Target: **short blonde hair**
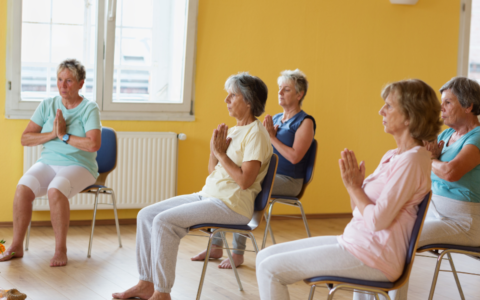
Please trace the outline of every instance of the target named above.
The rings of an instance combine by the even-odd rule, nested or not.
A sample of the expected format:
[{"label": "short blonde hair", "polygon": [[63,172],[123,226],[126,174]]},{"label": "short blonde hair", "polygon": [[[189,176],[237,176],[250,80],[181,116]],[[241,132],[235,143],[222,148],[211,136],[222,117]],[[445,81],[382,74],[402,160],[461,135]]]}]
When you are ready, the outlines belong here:
[{"label": "short blonde hair", "polygon": [[393,92],[396,96],[397,100],[402,111],[409,121],[409,130],[412,137],[419,142],[424,141],[432,141],[436,139],[443,123],[440,118],[440,114],[441,108],[440,103],[434,90],[426,83],[418,79],[409,79],[388,84],[383,90],[381,95],[384,100]]},{"label": "short blonde hair", "polygon": [[278,85],[286,81],[290,81],[294,83],[295,89],[297,93],[304,92],[303,97],[300,99],[299,104],[301,106],[304,99],[306,95],[308,88],[308,82],[305,74],[297,68],[298,69],[292,70],[286,70],[281,72],[281,76],[278,77],[277,81]]},{"label": "short blonde hair", "polygon": [[77,80],[79,82],[86,79],[86,73],[85,68],[78,60],[74,59],[67,59],[62,62],[59,65],[57,69],[57,77],[60,72],[61,72],[66,69],[68,69]]}]

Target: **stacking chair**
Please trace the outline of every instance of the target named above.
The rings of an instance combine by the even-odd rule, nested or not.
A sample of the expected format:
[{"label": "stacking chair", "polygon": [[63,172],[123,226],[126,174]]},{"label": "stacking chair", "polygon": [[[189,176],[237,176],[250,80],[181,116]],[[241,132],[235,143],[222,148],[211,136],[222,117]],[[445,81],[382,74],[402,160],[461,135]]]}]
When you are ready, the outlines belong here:
[{"label": "stacking chair", "polygon": [[267,235],[267,231],[269,231],[272,239],[273,244],[276,244],[275,239],[270,224],[272,213],[273,207],[275,203],[279,203],[297,207],[300,209],[302,217],[307,233],[308,237],[311,237],[311,234],[308,225],[305,213],[302,205],[300,201],[307,187],[312,181],[315,167],[317,151],[318,144],[315,138],[306,154],[308,157],[307,167],[304,182],[302,189],[299,194],[295,197],[286,196],[278,195],[272,195],[270,203],[266,217],[266,224],[262,246],[262,250],[266,244]]},{"label": "stacking chair", "polygon": [[316,286],[320,284],[326,284],[329,290],[328,300],[333,299],[334,294],[337,290],[344,289],[352,290],[353,289],[362,291],[371,294],[375,294],[376,299],[379,300],[378,294],[382,295],[387,299],[391,299],[388,295],[388,291],[398,289],[404,285],[408,280],[413,264],[418,242],[423,226],[424,221],[431,197],[431,192],[429,192],[421,202],[417,214],[417,218],[414,224],[407,251],[406,261],[402,275],[394,282],[387,282],[362,280],[344,277],[332,276],[322,276],[305,279],[304,282],[311,286],[309,300],[313,299]]},{"label": "stacking chair", "polygon": [[[92,225],[87,257],[91,258],[91,251],[97,210],[97,204],[105,204],[113,206],[118,239],[120,248],[122,247],[119,224],[116,205],[116,198],[113,189],[106,187],[105,182],[108,175],[110,173],[116,168],[117,158],[117,140],[115,130],[103,126],[101,136],[101,147],[97,152],[96,160],[98,165],[99,176],[95,184],[88,187],[81,192],[82,193],[94,194],[95,198]],[[112,198],[112,203],[98,203],[99,195],[110,195]],[[25,250],[28,251],[31,225],[31,221],[30,223],[27,232],[25,243]]]},{"label": "stacking chair", "polygon": [[255,250],[250,252],[258,253],[259,250],[254,236],[252,233],[260,225],[264,215],[265,209],[268,203],[274,182],[278,160],[277,154],[273,154],[271,158],[269,167],[266,175],[262,183],[262,189],[255,199],[253,216],[250,222],[246,225],[217,224],[213,223],[195,225],[189,228],[189,231],[200,231],[208,234],[209,240],[206,252],[206,259],[205,259],[196,299],[200,299],[208,263],[212,246],[212,242],[216,233],[220,233],[224,243],[224,249],[226,249],[231,265],[236,277],[239,288],[242,292],[243,288],[240,279],[230,252],[230,250],[238,250],[236,249],[230,249],[226,240],[225,235],[226,232],[241,234],[251,239]]},{"label": "stacking chair", "polygon": [[448,244],[431,244],[420,247],[417,251],[419,253],[429,251],[437,256],[437,262],[433,279],[431,286],[429,297],[428,299],[432,300],[435,290],[438,276],[439,272],[445,270],[440,270],[442,260],[446,254],[451,267],[451,271],[453,274],[461,299],[465,300],[465,298],[457,273],[460,273],[472,275],[478,275],[480,274],[475,274],[456,271],[451,254],[452,253],[463,254],[479,259],[480,255],[480,247],[473,247],[463,246]]}]

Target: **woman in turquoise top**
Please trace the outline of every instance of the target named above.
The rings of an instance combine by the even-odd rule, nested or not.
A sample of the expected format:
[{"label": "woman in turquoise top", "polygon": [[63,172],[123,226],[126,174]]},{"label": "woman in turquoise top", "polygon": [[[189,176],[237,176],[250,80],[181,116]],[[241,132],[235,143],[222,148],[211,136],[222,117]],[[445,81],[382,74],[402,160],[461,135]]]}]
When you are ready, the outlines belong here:
[{"label": "woman in turquoise top", "polygon": [[[272,191],[272,195],[296,196],[300,193],[303,186],[304,176],[306,172],[308,155],[313,141],[316,127],[314,118],[303,111],[301,107],[308,89],[308,82],[304,73],[297,69],[283,71],[278,79],[279,90],[278,95],[279,105],[283,108],[283,112],[272,117],[266,114],[263,124],[269,133],[274,152],[279,158],[277,172],[274,185]],[[246,247],[246,238],[238,234],[234,234],[233,247],[239,250],[233,250],[232,257],[237,267],[244,262],[244,250]],[[224,243],[218,234],[213,242],[213,247],[210,253],[210,258],[220,258],[223,254],[222,248]],[[230,261],[228,258],[219,263],[219,268],[231,269]],[[204,260],[206,252],[206,250],[191,258],[195,261]]]},{"label": "woman in turquoise top", "polygon": [[13,237],[12,244],[4,254],[0,257],[0,261],[5,261],[15,257],[19,258],[23,256],[24,251],[22,243],[32,215],[32,203],[35,198],[48,194],[49,205],[52,225],[55,233],[55,253],[50,262],[51,267],[63,266],[67,264],[67,256],[66,239],[69,223],[70,212],[68,199],[74,196],[87,187],[95,183],[98,173],[98,167],[96,161],[96,153],[101,144],[101,129],[99,109],[96,104],[80,96],[79,92],[85,81],[85,68],[81,63],[74,59],[62,61],[57,70],[57,85],[60,96],[43,100],[39,105],[22,135],[21,142],[23,146],[31,146],[44,145],[40,158],[23,176],[18,183],[15,195],[13,209]]},{"label": "woman in turquoise top", "polygon": [[[473,80],[463,77],[454,77],[439,89],[442,95],[441,116],[444,122],[449,128],[439,135],[437,141],[424,143],[432,155],[432,201],[423,228],[418,247],[431,244],[452,244],[466,246],[480,246],[480,123],[478,119],[480,112],[480,85]],[[390,298],[399,300],[407,299],[408,283],[394,294]]]}]

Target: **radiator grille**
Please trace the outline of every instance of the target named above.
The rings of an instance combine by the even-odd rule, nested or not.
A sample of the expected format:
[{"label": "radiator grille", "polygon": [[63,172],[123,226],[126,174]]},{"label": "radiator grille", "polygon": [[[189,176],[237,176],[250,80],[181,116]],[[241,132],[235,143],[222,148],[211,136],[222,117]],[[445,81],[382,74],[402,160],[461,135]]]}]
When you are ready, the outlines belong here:
[{"label": "radiator grille", "polygon": [[[117,199],[117,207],[122,209],[135,208],[142,208],[148,205],[167,199],[176,195],[177,183],[177,134],[169,132],[117,132],[118,146],[117,168],[108,176],[106,185],[114,189]],[[70,199],[70,209],[75,210],[93,209],[94,195],[80,194]],[[41,155],[42,145],[34,147],[24,147],[24,174],[37,160]],[[36,211],[49,210],[47,195],[36,199],[32,208]],[[99,206],[98,209],[112,209],[107,206]]]}]

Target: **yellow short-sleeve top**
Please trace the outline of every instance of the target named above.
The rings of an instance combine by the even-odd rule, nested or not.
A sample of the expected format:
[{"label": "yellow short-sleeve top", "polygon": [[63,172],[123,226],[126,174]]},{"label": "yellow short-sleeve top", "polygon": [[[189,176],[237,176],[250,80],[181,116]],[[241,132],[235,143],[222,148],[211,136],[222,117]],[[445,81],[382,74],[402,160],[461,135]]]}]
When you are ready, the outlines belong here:
[{"label": "yellow short-sleeve top", "polygon": [[227,150],[226,155],[240,168],[243,162],[252,161],[256,160],[261,162],[261,168],[254,182],[248,189],[242,190],[239,186],[227,172],[220,162],[217,164],[213,172],[207,177],[205,185],[199,194],[205,197],[212,197],[217,198],[224,202],[230,209],[246,217],[251,218],[254,210],[254,202],[257,195],[261,190],[261,184],[267,172],[273,150],[268,132],[258,119],[253,122],[244,126],[237,126],[233,127],[228,130],[228,135],[232,140]]}]

